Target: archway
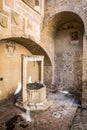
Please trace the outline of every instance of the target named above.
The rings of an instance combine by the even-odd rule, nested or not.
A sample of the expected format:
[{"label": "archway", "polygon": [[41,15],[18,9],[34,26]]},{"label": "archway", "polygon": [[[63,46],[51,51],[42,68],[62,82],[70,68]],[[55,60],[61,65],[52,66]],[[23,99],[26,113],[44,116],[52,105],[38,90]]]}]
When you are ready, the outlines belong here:
[{"label": "archway", "polygon": [[[83,40],[84,28],[84,24],[80,16],[72,12],[64,11],[55,15],[51,18],[48,21],[45,27],[43,32],[45,32],[45,30],[53,41],[51,44],[53,45],[54,43],[54,82],[56,85],[58,89],[66,90],[72,93],[81,97],[82,91],[82,69],[83,45]],[[49,44],[49,41],[48,42]]]},{"label": "archway", "polygon": [[54,45],[55,51],[54,53],[55,57],[55,84],[58,85],[58,89],[66,90],[75,95],[79,97],[81,97],[82,91],[82,66],[83,48],[83,42],[84,26],[82,21],[80,17],[74,13],[70,12],[61,12],[57,17],[60,21],[58,22],[57,27],[55,34],[55,41]]},{"label": "archway", "polygon": [[[0,92],[4,95],[3,96],[2,98],[4,98],[8,95],[13,93],[17,86],[17,83],[21,81],[21,54],[30,55],[37,55],[44,56],[44,78],[43,76],[44,82],[46,85],[48,87],[49,82],[53,82],[51,81],[52,79],[52,70],[51,66],[52,67],[50,59],[47,54],[44,50],[44,49],[39,46],[41,45],[38,45],[32,41],[28,39],[22,38],[7,38],[9,39],[4,39],[0,41],[0,45],[1,45],[0,47],[2,51],[1,52],[1,59],[4,59],[2,60],[1,61],[1,66],[3,67],[3,71],[2,75],[0,76],[3,77],[3,81],[0,81],[2,83],[4,83],[8,81],[5,81],[9,79],[8,86],[9,86],[10,83],[10,89],[9,88],[8,89],[7,88],[8,92],[4,91],[5,92],[7,93]],[[31,74],[33,78],[33,81],[35,81],[39,79],[38,74],[41,72],[38,72],[39,68],[38,69],[39,65],[36,61],[35,66],[34,63],[31,63],[32,64],[31,67],[33,67],[33,70],[29,71],[29,75]],[[46,74],[47,74],[46,70],[48,69],[48,66],[50,66],[51,73],[49,74],[48,72],[49,78],[50,76],[50,81],[45,80]],[[3,89],[5,90],[4,88],[6,88],[6,84],[2,84],[0,85],[2,85]],[[8,65],[5,67],[5,62]],[[11,47],[14,50],[10,50]],[[7,69],[4,70],[5,69],[4,68],[8,67],[7,68]],[[29,68],[30,66],[30,65],[29,63]],[[11,79],[12,83],[10,81]],[[37,75],[36,77],[34,76]],[[8,91],[10,90],[11,90],[12,91]],[[10,74],[10,78],[9,76]],[[3,87],[3,85],[5,86]],[[7,47],[8,46],[10,47]],[[4,74],[6,75],[3,75]],[[8,78],[5,78],[6,77]]]}]

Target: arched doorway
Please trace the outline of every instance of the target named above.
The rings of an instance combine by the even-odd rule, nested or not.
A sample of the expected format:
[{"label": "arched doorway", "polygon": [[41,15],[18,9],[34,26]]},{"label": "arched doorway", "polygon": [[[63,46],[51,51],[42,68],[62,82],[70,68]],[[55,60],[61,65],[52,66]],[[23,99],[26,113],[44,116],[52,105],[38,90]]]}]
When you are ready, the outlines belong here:
[{"label": "arched doorway", "polygon": [[[84,28],[84,24],[80,16],[75,13],[67,11],[63,11],[56,14],[52,17],[50,18],[46,24],[47,25],[43,28],[44,32],[43,35],[47,34],[50,36],[45,36],[48,41],[47,40],[48,45],[52,46],[54,48],[51,48],[52,56],[54,51],[54,83],[57,87],[60,90],[66,90],[78,96],[79,97],[81,97],[82,91],[82,68],[83,50],[83,40]],[[50,41],[48,40],[51,39]]]},{"label": "arched doorway", "polygon": [[77,97],[81,97],[82,91],[82,66],[83,48],[83,41],[84,27],[83,23],[81,19],[77,14],[70,12],[62,12],[58,14],[52,19],[54,19],[56,23],[55,34],[54,50],[55,61],[54,59],[55,65],[55,70],[54,75],[55,83],[58,87],[58,89],[66,90],[73,94],[79,96]]}]

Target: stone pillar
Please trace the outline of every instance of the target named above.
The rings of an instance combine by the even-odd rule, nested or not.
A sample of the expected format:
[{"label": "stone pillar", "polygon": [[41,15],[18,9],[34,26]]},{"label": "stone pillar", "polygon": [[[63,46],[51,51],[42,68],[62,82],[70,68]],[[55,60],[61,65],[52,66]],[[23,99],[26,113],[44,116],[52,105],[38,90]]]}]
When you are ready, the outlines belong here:
[{"label": "stone pillar", "polygon": [[55,84],[54,74],[55,75],[54,73],[55,69],[54,64],[56,63],[52,62],[54,63],[52,66],[52,84]]},{"label": "stone pillar", "polygon": [[44,10],[45,6],[44,8],[45,2],[45,0],[39,0],[40,4],[40,10],[43,17],[44,15]]},{"label": "stone pillar", "polygon": [[44,57],[42,57],[41,64],[41,83],[43,83],[44,78],[43,80],[44,75],[43,77],[44,73],[43,75],[44,69]]},{"label": "stone pillar", "polygon": [[82,88],[82,107],[85,108],[87,107],[87,35],[84,35],[83,40],[83,72],[82,83],[83,81]]},{"label": "stone pillar", "polygon": [[26,106],[27,104],[27,91],[26,86],[27,80],[26,82],[27,78],[27,68],[26,70],[27,66],[27,57],[23,56],[23,72],[22,85],[22,98],[23,106]]}]

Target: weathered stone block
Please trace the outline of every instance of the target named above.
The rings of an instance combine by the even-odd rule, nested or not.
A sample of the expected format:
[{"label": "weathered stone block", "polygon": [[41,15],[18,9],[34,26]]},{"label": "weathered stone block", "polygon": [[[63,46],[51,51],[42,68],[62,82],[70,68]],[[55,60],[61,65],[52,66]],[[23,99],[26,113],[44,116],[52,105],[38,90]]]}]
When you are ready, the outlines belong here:
[{"label": "weathered stone block", "polygon": [[18,13],[14,12],[12,12],[11,16],[11,20],[12,24],[18,25],[22,24],[21,23],[20,15]]},{"label": "weathered stone block", "polygon": [[82,103],[82,108],[87,108],[87,101],[83,96]]},{"label": "weathered stone block", "polygon": [[3,28],[7,28],[8,26],[8,20],[7,16],[6,16],[2,14],[0,14],[0,26]]}]

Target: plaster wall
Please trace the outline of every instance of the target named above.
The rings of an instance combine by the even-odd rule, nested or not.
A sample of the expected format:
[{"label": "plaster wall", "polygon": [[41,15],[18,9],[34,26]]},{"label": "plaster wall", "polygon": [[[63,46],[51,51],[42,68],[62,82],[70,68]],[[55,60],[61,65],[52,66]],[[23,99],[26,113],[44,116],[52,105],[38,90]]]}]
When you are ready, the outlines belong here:
[{"label": "plaster wall", "polygon": [[[17,88],[18,82],[21,82],[21,70],[22,72],[21,67],[21,54],[30,55],[32,54],[24,47],[16,43],[15,46],[15,52],[13,56],[8,55],[8,54],[6,46],[7,43],[0,43],[0,77],[4,78],[2,79],[4,80],[0,81],[0,100],[5,98],[11,94],[15,92],[16,88]],[[33,82],[38,80],[39,71],[37,70],[39,70],[37,62],[36,61],[35,66],[34,68],[32,64],[34,63],[29,63],[27,69],[26,67],[27,71],[27,75],[28,73],[27,80],[27,82],[29,77],[28,76],[31,74]]]},{"label": "plaster wall", "polygon": [[41,69],[39,64],[37,63],[39,62],[34,61],[36,62],[28,62],[27,67],[27,80],[28,82],[30,76],[33,83],[36,82],[42,81],[41,80],[41,76],[40,78],[41,74],[40,76],[41,72],[41,70],[39,69]]},{"label": "plaster wall", "polygon": [[52,83],[52,66],[44,66],[44,83],[46,84],[47,88],[50,88]]}]

